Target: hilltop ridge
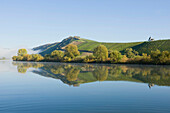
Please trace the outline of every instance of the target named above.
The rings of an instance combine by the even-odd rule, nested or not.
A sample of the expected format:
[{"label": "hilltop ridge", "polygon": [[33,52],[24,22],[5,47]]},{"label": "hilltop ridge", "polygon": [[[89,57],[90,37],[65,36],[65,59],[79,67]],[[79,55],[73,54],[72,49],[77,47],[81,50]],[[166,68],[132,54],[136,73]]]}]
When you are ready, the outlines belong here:
[{"label": "hilltop ridge", "polygon": [[138,42],[120,43],[111,43],[99,42],[91,40],[81,38],[78,36],[71,36],[69,37],[64,39],[60,42],[56,42],[51,44],[47,44],[33,48],[34,51],[40,50],[41,51],[40,54],[44,56],[45,54],[49,54],[55,50],[60,50],[64,51],[65,47],[70,44],[73,44],[78,46],[78,48],[80,51],[91,52],[95,49],[94,48],[102,44],[103,45],[105,45],[108,49],[110,51],[117,50],[121,52],[122,53],[124,53],[124,50],[127,48],[132,48],[137,51],[139,52],[139,54],[145,53],[150,54],[151,51],[154,50],[159,49],[161,51],[166,51],[164,50],[170,51],[170,40],[160,40],[148,42],[149,41]]}]

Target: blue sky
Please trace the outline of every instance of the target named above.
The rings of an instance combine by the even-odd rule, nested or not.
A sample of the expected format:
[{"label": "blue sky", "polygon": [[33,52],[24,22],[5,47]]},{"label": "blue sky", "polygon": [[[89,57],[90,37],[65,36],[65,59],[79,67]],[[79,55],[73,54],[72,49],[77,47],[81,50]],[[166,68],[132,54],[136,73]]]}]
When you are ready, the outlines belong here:
[{"label": "blue sky", "polygon": [[98,41],[109,42],[126,42],[145,41],[150,36],[156,39],[170,39],[170,0],[0,0],[0,47],[6,48],[23,47],[32,47],[43,44],[48,43],[59,41],[67,37],[76,35],[85,38]]}]

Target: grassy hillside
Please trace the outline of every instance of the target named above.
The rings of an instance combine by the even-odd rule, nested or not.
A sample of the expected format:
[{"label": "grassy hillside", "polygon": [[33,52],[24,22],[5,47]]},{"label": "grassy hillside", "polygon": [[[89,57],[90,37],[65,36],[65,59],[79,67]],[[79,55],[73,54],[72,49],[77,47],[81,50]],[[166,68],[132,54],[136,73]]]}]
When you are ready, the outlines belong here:
[{"label": "grassy hillside", "polygon": [[158,49],[161,51],[166,51],[164,50],[170,51],[170,40],[157,40],[159,41],[148,42],[144,42],[140,44],[133,47],[132,48],[137,51],[141,54],[142,53],[146,53],[150,54],[151,51]]},{"label": "grassy hillside", "polygon": [[115,50],[122,51],[120,52],[124,53],[124,50],[127,48],[132,48],[137,51],[141,54],[144,53],[148,53],[149,55],[151,51],[158,49],[161,51],[166,51],[164,50],[170,51],[170,40],[160,40],[149,42],[148,41],[144,42],[140,42],[124,43],[106,43],[98,42],[87,40],[85,42],[78,45],[79,50],[84,50],[93,51],[95,47],[99,46],[100,44],[105,45],[108,49],[108,50],[112,51]]},{"label": "grassy hillside", "polygon": [[93,41],[89,40],[85,40],[84,43],[79,44],[78,47],[80,50],[84,50],[93,51],[95,47],[96,47],[102,44],[103,45],[105,45],[108,49],[109,50],[114,50],[123,51],[124,49],[133,47],[142,43],[144,42],[140,42],[126,43],[106,43]]},{"label": "grassy hillside", "polygon": [[53,51],[57,49],[58,50],[64,50],[67,45],[70,44],[74,44],[78,46],[78,48],[81,52],[84,51],[89,52],[93,51],[95,47],[99,46],[100,44],[105,45],[108,49],[110,51],[117,50],[122,52],[123,53],[126,48],[132,48],[137,51],[141,54],[144,53],[148,53],[149,55],[151,51],[154,50],[159,49],[161,51],[166,51],[164,50],[170,51],[170,40],[160,40],[149,42],[148,41],[144,42],[140,42],[124,43],[107,43],[94,41],[80,38],[75,36],[76,37],[71,37],[67,38],[62,41],[58,43],[49,44],[42,46],[37,47],[32,50],[40,50],[40,48],[42,52],[40,54],[44,56],[45,54],[49,54]]}]

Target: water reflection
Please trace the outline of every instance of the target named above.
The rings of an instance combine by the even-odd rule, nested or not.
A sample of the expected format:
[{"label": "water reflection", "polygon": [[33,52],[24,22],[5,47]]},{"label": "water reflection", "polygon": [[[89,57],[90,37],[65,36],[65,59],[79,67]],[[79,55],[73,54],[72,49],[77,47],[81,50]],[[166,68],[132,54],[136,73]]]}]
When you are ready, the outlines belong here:
[{"label": "water reflection", "polygon": [[31,63],[13,62],[13,65],[17,66],[18,72],[21,73],[26,73],[29,68],[33,68],[32,72],[38,74],[42,76],[49,77],[56,79],[60,79],[63,83],[65,83],[69,85],[78,86],[81,84],[86,83],[97,81],[128,81],[135,82],[148,83],[149,88],[153,87],[154,85],[165,86],[170,86],[170,66],[162,66],[134,65],[103,65],[83,64],[77,64],[57,63]]}]

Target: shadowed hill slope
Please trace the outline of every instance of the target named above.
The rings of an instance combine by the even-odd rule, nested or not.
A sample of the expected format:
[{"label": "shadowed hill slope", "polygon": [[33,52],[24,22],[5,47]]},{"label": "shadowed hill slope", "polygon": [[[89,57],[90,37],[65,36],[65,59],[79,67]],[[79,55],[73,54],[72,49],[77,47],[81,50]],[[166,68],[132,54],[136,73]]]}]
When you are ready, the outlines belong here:
[{"label": "shadowed hill slope", "polygon": [[53,44],[49,47],[43,50],[40,54],[44,56],[46,54],[51,54],[51,52],[52,52],[57,49],[57,50],[61,50],[61,49],[69,44],[74,41],[79,40],[79,37],[71,37],[67,38],[58,43]]},{"label": "shadowed hill slope", "polygon": [[54,45],[58,44],[58,42],[50,44],[47,44],[33,48],[32,50],[37,51],[41,51],[45,50],[50,47]]}]

